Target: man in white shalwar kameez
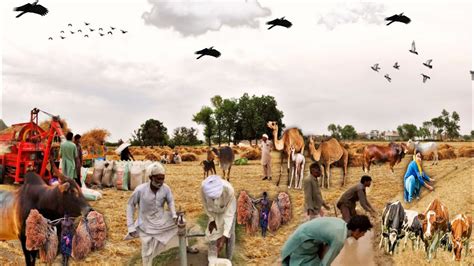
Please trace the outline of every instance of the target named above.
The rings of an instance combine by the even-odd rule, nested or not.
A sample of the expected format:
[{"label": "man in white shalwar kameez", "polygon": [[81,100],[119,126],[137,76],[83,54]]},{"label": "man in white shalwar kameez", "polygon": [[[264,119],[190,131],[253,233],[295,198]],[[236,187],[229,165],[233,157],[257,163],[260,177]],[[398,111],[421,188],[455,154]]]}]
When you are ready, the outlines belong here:
[{"label": "man in white shalwar kameez", "polygon": [[[165,173],[164,167],[159,163],[154,163],[147,168],[146,174],[150,178],[150,182],[144,183],[140,185],[135,189],[128,202],[127,211],[127,220],[128,234],[126,239],[140,237],[142,248],[141,252],[142,256],[143,265],[152,265],[153,258],[168,249],[179,245],[178,230],[176,223],[177,217],[173,196],[170,187],[164,183]],[[136,221],[133,220],[133,215],[138,204],[138,217]],[[170,211],[165,211],[164,206],[166,202]]]},{"label": "man in white shalwar kameez", "polygon": [[229,182],[216,175],[211,175],[202,182],[201,191],[204,209],[209,218],[208,225],[206,231],[206,237],[209,244],[209,260],[218,256],[225,244],[226,246],[226,258],[230,260],[232,259],[233,251],[235,244],[235,233],[236,211],[236,200],[233,187]]}]

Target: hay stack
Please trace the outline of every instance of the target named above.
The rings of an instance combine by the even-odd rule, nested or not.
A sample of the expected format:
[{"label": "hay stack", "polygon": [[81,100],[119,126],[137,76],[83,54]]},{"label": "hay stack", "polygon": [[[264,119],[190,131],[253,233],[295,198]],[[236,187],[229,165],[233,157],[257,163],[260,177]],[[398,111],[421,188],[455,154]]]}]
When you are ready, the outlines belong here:
[{"label": "hay stack", "polygon": [[459,157],[474,157],[474,148],[471,146],[463,146],[459,148],[458,153]]},{"label": "hay stack", "polygon": [[290,199],[288,194],[284,192],[280,192],[277,198],[278,200],[278,206],[280,207],[281,219],[282,219],[281,224],[285,224],[289,222],[291,218],[292,213],[291,210],[291,204]]},{"label": "hay stack", "polygon": [[251,199],[245,191],[241,191],[238,198],[237,205],[237,223],[242,225],[245,224],[251,219],[252,215],[251,210],[252,212],[253,206]]},{"label": "hay stack", "polygon": [[362,166],[364,162],[363,158],[363,154],[357,153],[349,153],[348,164],[349,167],[362,167]]},{"label": "hay stack", "polygon": [[[65,134],[71,130],[68,126],[68,124],[65,119],[60,119],[60,122],[63,133]],[[49,131],[50,126],[51,122],[51,120],[46,120],[41,122],[40,121],[39,125],[43,130],[48,131]]]},{"label": "hay stack", "polygon": [[282,218],[281,215],[280,210],[276,201],[273,201],[273,202],[270,209],[268,221],[268,227],[271,232],[274,232],[280,227]]},{"label": "hay stack", "polygon": [[146,153],[145,160],[156,161],[160,161],[160,160],[155,154],[151,153],[147,154]]},{"label": "hay stack", "polygon": [[31,209],[26,222],[26,248],[29,250],[37,250],[44,246],[47,240],[48,230],[48,225],[47,220],[35,209]]},{"label": "hay stack", "polygon": [[257,160],[261,159],[261,153],[260,149],[251,148],[248,150],[239,157],[243,158],[247,158],[249,160]]},{"label": "hay stack", "polygon": [[196,161],[198,160],[198,156],[196,154],[192,153],[185,153],[181,155],[181,160],[184,161]]},{"label": "hay stack", "polygon": [[76,230],[75,234],[73,238],[72,251],[72,256],[74,259],[81,260],[83,259],[90,253],[92,245],[92,240],[88,231],[86,223],[82,218]]},{"label": "hay stack", "polygon": [[439,150],[446,149],[454,148],[452,146],[445,143],[442,144],[441,143],[438,147]]},{"label": "hay stack", "polygon": [[[447,149],[443,149],[438,151],[438,159],[440,160],[451,159],[455,159],[457,158],[455,152],[453,148],[449,148]],[[434,154],[431,155],[431,160],[434,160]]]},{"label": "hay stack", "polygon": [[83,134],[81,138],[81,144],[85,147],[93,147],[102,145],[103,142],[105,142],[106,137],[110,136],[110,133],[105,129],[92,129]]}]

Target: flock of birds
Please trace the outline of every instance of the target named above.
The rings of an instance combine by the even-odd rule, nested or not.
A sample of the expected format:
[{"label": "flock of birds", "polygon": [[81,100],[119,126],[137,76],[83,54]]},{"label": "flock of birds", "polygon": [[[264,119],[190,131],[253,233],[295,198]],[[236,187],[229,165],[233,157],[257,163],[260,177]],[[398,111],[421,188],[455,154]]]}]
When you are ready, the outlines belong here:
[{"label": "flock of birds", "polygon": [[[38,4],[38,0],[37,0],[31,4],[30,3],[14,8],[14,11],[21,12],[20,14],[16,16],[17,18],[27,13],[32,13],[44,16],[49,12],[44,6]],[[200,55],[195,59],[199,59],[205,56],[209,56],[217,58],[221,56],[221,52],[215,49],[213,45],[209,48],[205,48],[194,53]],[[401,13],[385,18],[385,20],[390,22],[386,25],[388,26],[395,22],[407,24],[411,22],[410,18]],[[292,23],[283,17],[266,22],[267,25],[270,25],[269,30],[277,26],[288,28],[292,27]],[[83,38],[89,38],[89,34],[97,30],[90,27],[90,23],[84,22],[85,26],[89,29],[79,29],[77,31],[69,30],[70,35],[78,33],[84,34]],[[98,28],[97,31],[99,36],[112,35],[116,28],[111,26],[110,27],[106,34],[103,28]],[[410,51],[408,52],[418,55],[415,44],[413,40]],[[432,70],[432,59],[430,59],[422,64]],[[370,67],[373,70],[377,72],[381,69],[378,63],[377,63]],[[428,79],[432,79],[428,75],[421,73],[424,84]],[[392,79],[387,73],[383,77],[390,83]],[[60,33],[60,39],[66,39],[64,35],[66,31],[62,30]],[[396,70],[400,70],[400,66],[397,61],[393,66]],[[120,30],[123,35],[128,32],[124,30]],[[70,22],[67,27],[73,27]],[[49,37],[48,40],[53,40],[53,37]]]},{"label": "flock of birds", "polygon": [[[83,35],[84,38],[89,38],[89,34],[90,36],[95,31],[97,31],[98,35],[102,37],[102,36],[109,35],[113,35],[113,34],[117,28],[115,27],[109,26],[110,30],[106,29],[105,31],[101,26],[97,29],[92,28],[88,22],[84,22],[84,24],[87,29],[79,29],[75,31],[71,30],[61,30],[59,35],[60,39],[66,39],[65,33],[66,34],[71,34],[69,35],[79,34]],[[122,29],[119,30],[122,34],[126,34],[128,31]],[[74,26],[70,23],[68,23],[68,27],[72,28]],[[48,40],[53,40],[53,37],[49,37]],[[107,33],[104,32],[107,30]]]},{"label": "flock of birds", "polygon": [[[397,14],[390,17],[385,18],[386,21],[391,21],[386,25],[388,26],[393,23],[396,22],[400,22],[406,24],[410,23],[411,19],[408,17],[403,14],[405,13],[400,13],[402,14]],[[408,51],[411,53],[418,55],[418,51],[416,49],[415,41],[413,41],[411,45],[411,49]],[[428,59],[423,65],[430,69],[434,68],[431,64],[433,60],[432,59]],[[423,83],[426,83],[427,80],[432,78],[424,73],[421,73]],[[371,69],[377,72],[382,68],[380,68],[378,63],[377,63],[372,66],[371,65]],[[388,75],[390,74],[385,74],[384,77],[388,82],[391,82],[392,78]],[[400,66],[397,61],[393,66],[396,70],[400,70]]]}]

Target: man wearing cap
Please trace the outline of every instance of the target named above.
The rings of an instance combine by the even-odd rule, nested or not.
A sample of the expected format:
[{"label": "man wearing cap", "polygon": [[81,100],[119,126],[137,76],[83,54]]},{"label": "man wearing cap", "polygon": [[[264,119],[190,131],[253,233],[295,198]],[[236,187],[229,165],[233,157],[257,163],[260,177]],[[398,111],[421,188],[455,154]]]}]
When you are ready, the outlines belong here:
[{"label": "man wearing cap", "polygon": [[[140,185],[135,189],[128,202],[127,211],[127,220],[128,234],[126,239],[140,237],[142,248],[141,252],[143,265],[152,265],[153,258],[162,252],[170,248],[178,246],[179,240],[177,233],[177,216],[175,208],[174,199],[170,187],[164,183],[165,175],[165,168],[159,163],[153,163],[146,169],[146,173],[151,181]],[[133,220],[134,212],[138,204],[138,216],[136,221]],[[165,211],[164,206],[166,202],[170,211]],[[188,251],[194,253],[197,251],[188,248]]]},{"label": "man wearing cap", "polygon": [[226,258],[231,260],[235,243],[236,202],[234,190],[231,184],[217,175],[211,175],[202,182],[201,188],[201,192],[204,209],[209,219],[206,231],[206,237],[209,242],[209,252],[208,257],[210,261],[217,256],[226,244]]},{"label": "man wearing cap", "polygon": [[271,170],[271,152],[273,148],[273,144],[269,139],[268,141],[268,137],[267,133],[262,135],[262,140],[260,146],[262,155],[261,156],[261,163],[263,167],[263,176],[264,176],[262,180],[271,180],[271,175],[272,177]]}]

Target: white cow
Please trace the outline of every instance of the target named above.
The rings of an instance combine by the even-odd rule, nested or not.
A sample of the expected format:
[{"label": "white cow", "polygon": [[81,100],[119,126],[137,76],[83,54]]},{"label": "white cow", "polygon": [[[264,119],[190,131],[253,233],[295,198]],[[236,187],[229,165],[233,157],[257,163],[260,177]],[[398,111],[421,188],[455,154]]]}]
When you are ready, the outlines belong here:
[{"label": "white cow", "polygon": [[410,239],[412,243],[412,250],[417,249],[420,247],[420,243],[423,232],[422,230],[422,226],[418,218],[418,213],[417,211],[409,210],[405,210],[405,219],[403,223],[402,230],[403,230],[405,234],[405,238],[403,246],[404,251],[407,245],[407,241]]},{"label": "white cow", "polygon": [[407,146],[410,148],[412,148],[412,146],[415,150],[419,150],[422,154],[428,154],[432,152],[434,153],[434,158],[433,165],[438,163],[438,147],[437,143],[433,142],[420,143],[419,141],[412,141],[411,139],[407,142]]}]

